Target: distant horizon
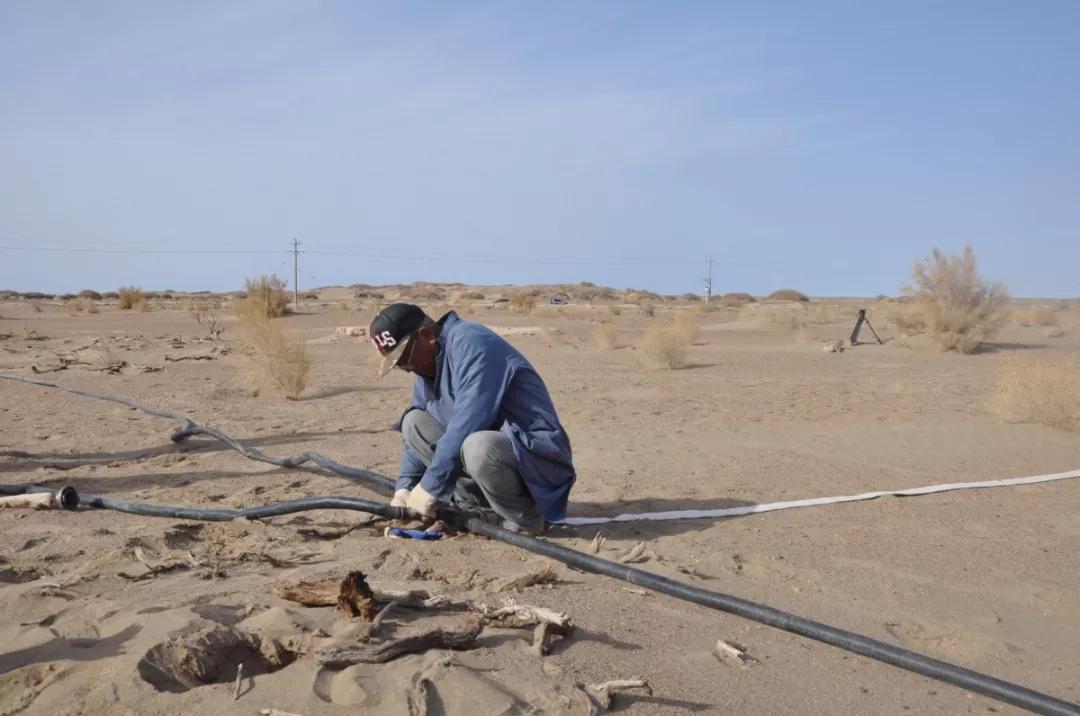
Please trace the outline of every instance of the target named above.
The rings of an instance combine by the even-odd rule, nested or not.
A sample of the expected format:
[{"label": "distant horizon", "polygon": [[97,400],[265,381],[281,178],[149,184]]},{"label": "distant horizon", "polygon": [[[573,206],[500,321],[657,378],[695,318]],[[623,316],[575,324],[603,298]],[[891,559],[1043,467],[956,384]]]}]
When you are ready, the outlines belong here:
[{"label": "distant horizon", "polygon": [[[702,292],[685,291],[676,293],[659,292],[642,287],[618,287],[585,280],[568,282],[521,284],[489,283],[469,283],[457,281],[428,281],[422,280],[384,284],[373,284],[361,282],[322,285],[310,287],[301,286],[299,290],[301,294],[331,289],[349,289],[363,287],[378,289],[411,286],[415,284],[424,284],[434,286],[460,286],[464,288],[494,288],[503,289],[526,288],[553,288],[563,286],[575,286],[587,283],[597,287],[625,292],[644,291],[666,298],[677,299],[686,294],[692,293],[703,300],[706,295]],[[812,300],[876,300],[879,295],[895,300],[905,296],[902,292],[860,295],[814,294],[803,292],[797,287],[783,286],[764,293],[733,290],[712,293],[712,299],[720,299],[724,294],[747,293],[757,300],[764,299],[778,290],[792,289],[805,294]],[[161,288],[151,286],[133,285],[145,293],[207,294],[221,296],[243,291],[243,287],[230,289],[186,289],[173,286]],[[0,292],[8,291],[21,294],[34,293],[52,295],[55,299],[65,295],[78,296],[80,291],[89,290],[102,294],[116,292],[119,287],[107,288],[96,288],[92,286],[83,286],[78,289],[47,290],[35,289],[18,290],[0,286]],[[1010,294],[1010,301],[1080,301],[1080,297],[1024,296]],[[293,291],[291,285],[287,284],[285,291],[291,295]],[[441,303],[438,301],[421,301],[421,303]]]}]

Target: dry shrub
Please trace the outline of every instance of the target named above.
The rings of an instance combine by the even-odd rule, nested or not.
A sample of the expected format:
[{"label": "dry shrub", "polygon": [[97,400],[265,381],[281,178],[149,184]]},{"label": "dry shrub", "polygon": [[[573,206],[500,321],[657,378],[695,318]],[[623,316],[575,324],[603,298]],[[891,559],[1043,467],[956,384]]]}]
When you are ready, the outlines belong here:
[{"label": "dry shrub", "polygon": [[613,350],[617,345],[617,333],[614,325],[607,323],[601,323],[594,327],[592,331],[592,340],[595,346],[602,350]]},{"label": "dry shrub", "polygon": [[671,328],[682,337],[686,344],[692,344],[696,341],[700,334],[700,326],[697,318],[691,311],[678,311],[674,317],[674,322]]},{"label": "dry shrub", "polygon": [[1015,310],[1015,319],[1023,326],[1054,326],[1058,325],[1057,309],[1054,306],[1045,305],[1034,306],[1025,310]]},{"label": "dry shrub", "polygon": [[68,311],[70,315],[74,316],[83,311],[84,307],[81,301],[76,299],[70,299],[65,301],[65,307]]},{"label": "dry shrub", "polygon": [[[279,318],[288,312],[288,296],[285,291],[286,282],[272,274],[245,280],[246,289],[244,298],[236,300],[236,313],[243,320],[249,320],[248,314],[270,318]],[[254,318],[250,318],[250,322],[255,323]]]},{"label": "dry shrub", "polygon": [[902,336],[909,337],[924,334],[927,330],[927,325],[925,320],[921,313],[911,310],[904,310],[896,313],[893,319],[898,331]]},{"label": "dry shrub", "polygon": [[189,310],[190,314],[195,321],[206,330],[208,337],[214,340],[219,340],[221,335],[225,329],[218,314],[212,310],[207,302],[193,302]]},{"label": "dry shrub", "polygon": [[685,367],[688,343],[683,333],[677,330],[677,326],[673,325],[665,328],[654,327],[646,331],[640,341],[638,354],[647,366],[672,370]]},{"label": "dry shrub", "polygon": [[296,399],[305,388],[311,365],[306,353],[303,340],[291,340],[286,337],[278,321],[257,310],[249,310],[239,313],[242,325],[250,332],[255,348],[257,361],[273,381],[282,391],[284,396],[289,399]]},{"label": "dry shrub", "polygon": [[1007,420],[1016,422],[1035,423],[1074,432],[1080,432],[1080,354],[1053,358],[1037,358],[1026,356],[1013,359],[1003,365],[999,371],[990,402],[990,406],[994,413]]},{"label": "dry shrub", "polygon": [[753,296],[744,292],[732,292],[723,294],[720,298],[719,301],[722,306],[735,307],[740,307],[747,304],[756,302]]},{"label": "dry shrub", "polygon": [[807,307],[806,318],[812,323],[831,323],[837,320],[839,312],[839,308],[834,304],[826,304],[816,303]]},{"label": "dry shrub", "polygon": [[639,307],[639,312],[641,316],[651,318],[655,316],[655,304],[650,300],[647,299],[640,302]]},{"label": "dry shrub", "polygon": [[512,310],[522,313],[531,313],[536,305],[536,297],[530,293],[522,292],[514,292],[509,298],[509,303]]},{"label": "dry shrub", "polygon": [[1065,336],[1067,333],[1066,329],[1058,327],[1048,327],[1043,330],[1043,335],[1048,338],[1059,338]]},{"label": "dry shrub", "polygon": [[117,292],[118,300],[118,308],[122,310],[129,310],[133,309],[146,310],[143,308],[147,303],[145,295],[139,287],[120,287]]},{"label": "dry shrub", "polygon": [[785,288],[775,291],[768,296],[766,300],[775,301],[797,301],[804,302],[809,301],[809,297],[797,290]]},{"label": "dry shrub", "polygon": [[905,293],[912,298],[926,325],[926,329],[943,350],[954,350],[965,354],[974,352],[981,344],[996,334],[1009,319],[1008,292],[1002,283],[983,280],[978,274],[974,252],[970,246],[966,246],[961,254],[950,256],[935,247],[931,257],[915,263],[912,274],[914,286],[905,287]]},{"label": "dry shrub", "polygon": [[459,300],[485,300],[485,294],[475,291],[468,291],[463,293],[459,295]]},{"label": "dry shrub", "polygon": [[619,316],[622,312],[622,307],[616,304],[613,304],[608,306],[609,313],[614,316]]},{"label": "dry shrub", "polygon": [[78,295],[78,297],[87,300],[94,301],[98,301],[102,300],[102,295],[94,290],[88,289],[83,289]]}]

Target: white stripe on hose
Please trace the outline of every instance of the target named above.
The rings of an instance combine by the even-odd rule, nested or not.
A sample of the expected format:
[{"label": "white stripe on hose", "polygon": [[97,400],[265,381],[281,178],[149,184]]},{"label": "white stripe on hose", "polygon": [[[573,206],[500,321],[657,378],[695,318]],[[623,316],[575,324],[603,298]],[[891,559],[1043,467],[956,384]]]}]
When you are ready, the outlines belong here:
[{"label": "white stripe on hose", "polygon": [[591,516],[581,517],[568,517],[554,524],[577,525],[590,525],[617,522],[652,521],[667,521],[685,519],[731,517],[781,510],[875,499],[884,496],[913,496],[968,489],[979,489],[1034,484],[1080,477],[1080,469],[1067,472],[1045,475],[976,482],[951,483],[897,490],[869,492],[859,494],[785,501],[716,509],[667,511],[646,513],[628,513],[610,517]]}]

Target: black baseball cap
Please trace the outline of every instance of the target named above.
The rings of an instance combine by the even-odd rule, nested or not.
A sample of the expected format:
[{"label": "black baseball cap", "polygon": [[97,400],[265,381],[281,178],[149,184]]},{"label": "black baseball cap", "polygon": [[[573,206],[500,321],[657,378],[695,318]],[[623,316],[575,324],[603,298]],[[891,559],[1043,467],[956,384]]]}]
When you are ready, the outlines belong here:
[{"label": "black baseball cap", "polygon": [[380,377],[386,375],[396,364],[409,340],[421,326],[427,317],[423,310],[418,306],[405,303],[396,303],[388,306],[375,317],[370,325],[369,332],[372,341],[383,357],[379,372]]}]

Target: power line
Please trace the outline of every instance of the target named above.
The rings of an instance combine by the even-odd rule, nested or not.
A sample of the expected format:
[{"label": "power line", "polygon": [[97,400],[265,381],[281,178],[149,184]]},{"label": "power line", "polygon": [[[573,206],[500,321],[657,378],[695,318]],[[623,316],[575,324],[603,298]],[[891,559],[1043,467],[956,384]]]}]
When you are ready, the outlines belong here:
[{"label": "power line", "polygon": [[274,254],[289,253],[288,251],[278,250],[234,249],[102,249],[98,248],[88,249],[49,247],[26,247],[0,246],[0,250],[28,252],[75,253],[110,253],[167,254]]},{"label": "power line", "polygon": [[667,264],[680,265],[697,263],[696,260],[665,257],[644,257],[621,259],[495,259],[468,257],[412,255],[378,254],[359,252],[308,250],[303,252],[312,255],[351,256],[375,259],[436,261],[450,263],[503,264],[540,265],[646,265]]}]

